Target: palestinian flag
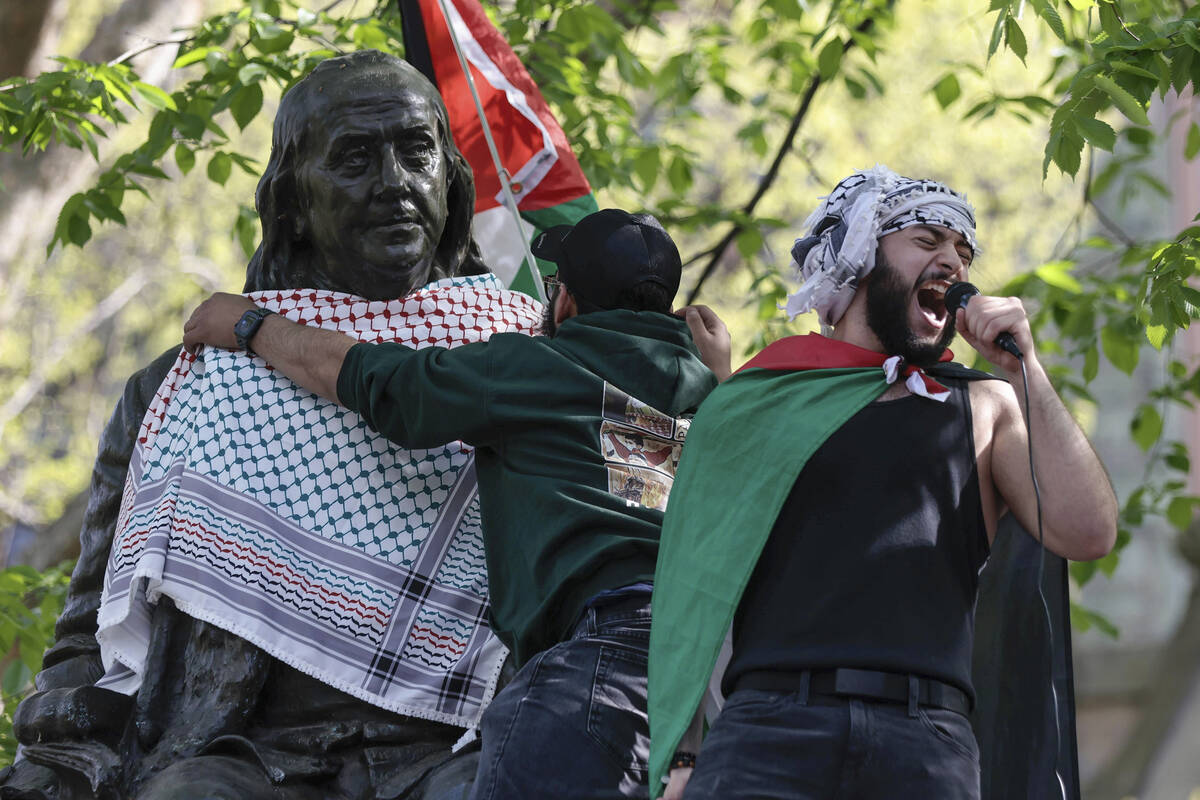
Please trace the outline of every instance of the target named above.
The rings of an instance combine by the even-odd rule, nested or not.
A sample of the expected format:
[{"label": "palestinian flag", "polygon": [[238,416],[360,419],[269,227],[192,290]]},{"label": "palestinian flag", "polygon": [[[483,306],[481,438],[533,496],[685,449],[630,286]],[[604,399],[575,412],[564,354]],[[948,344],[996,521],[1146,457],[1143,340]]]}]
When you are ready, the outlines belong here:
[{"label": "palestinian flag", "polygon": [[[526,262],[526,246],[537,234],[554,225],[573,224],[598,208],[591,189],[560,127],[531,77],[476,0],[400,0],[406,58],[438,87],[449,114],[454,141],[474,171],[476,197],[474,234],[486,264],[510,287],[538,297],[540,277]],[[508,172],[522,222],[519,228],[505,202],[499,174],[489,149],[471,89],[458,57],[451,31],[462,49],[503,167]]]}]

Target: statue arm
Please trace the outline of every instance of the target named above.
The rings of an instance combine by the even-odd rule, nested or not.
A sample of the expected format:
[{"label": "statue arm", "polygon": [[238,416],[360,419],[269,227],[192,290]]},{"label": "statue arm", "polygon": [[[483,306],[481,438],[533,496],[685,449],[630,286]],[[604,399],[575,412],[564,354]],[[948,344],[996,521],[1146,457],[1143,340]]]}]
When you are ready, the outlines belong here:
[{"label": "statue arm", "polygon": [[179,348],[172,348],[131,377],[101,437],[80,536],[81,551],[72,576],[64,609],[56,625],[56,642],[44,656],[43,670],[35,680],[39,690],[87,685],[95,681],[102,672],[98,645],[95,639],[97,612],[128,466],[143,417],[155,393],[176,359]]}]

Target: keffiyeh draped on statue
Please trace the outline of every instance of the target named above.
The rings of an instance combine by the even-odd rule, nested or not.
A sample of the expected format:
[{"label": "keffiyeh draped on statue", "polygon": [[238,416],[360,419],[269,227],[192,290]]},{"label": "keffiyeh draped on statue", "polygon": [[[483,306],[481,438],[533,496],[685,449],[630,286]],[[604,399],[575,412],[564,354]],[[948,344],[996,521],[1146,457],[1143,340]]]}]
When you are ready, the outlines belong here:
[{"label": "keffiyeh draped on statue", "polygon": [[926,224],[946,227],[962,235],[973,252],[977,252],[974,210],[963,195],[935,181],[906,179],[880,164],[872,169],[856,172],[836,185],[805,223],[806,236],[796,240],[791,252],[793,265],[804,279],[800,289],[788,297],[786,308],[789,318],[816,309],[824,325],[835,325],[850,303],[861,280],[874,268],[878,238],[917,224]]},{"label": "keffiyeh draped on statue", "polygon": [[[197,359],[183,353],[149,408],[133,455],[105,581],[98,636],[107,673],[98,685],[129,693],[137,690],[148,644],[150,604],[167,595],[184,612],[236,634],[296,668],[358,698],[395,712],[465,726],[474,725],[493,690],[505,650],[485,625],[487,588],[472,451],[460,443],[410,452],[376,435],[356,414],[313,395],[247,354],[209,348]],[[412,347],[459,345],[505,331],[532,332],[540,307],[526,296],[506,290],[491,275],[440,280],[399,300],[378,302],[332,292],[307,290],[252,293],[251,299],[298,322],[341,331],[364,341],[398,341]]]}]

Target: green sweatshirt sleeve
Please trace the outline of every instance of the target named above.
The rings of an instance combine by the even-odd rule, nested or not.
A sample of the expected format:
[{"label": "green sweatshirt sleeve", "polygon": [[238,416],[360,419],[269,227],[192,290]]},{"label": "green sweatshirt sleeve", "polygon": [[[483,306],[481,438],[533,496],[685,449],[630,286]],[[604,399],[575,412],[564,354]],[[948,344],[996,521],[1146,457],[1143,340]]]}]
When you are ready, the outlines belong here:
[{"label": "green sweatshirt sleeve", "polygon": [[357,344],[349,350],[339,373],[337,389],[340,404],[359,413],[371,428],[395,443],[408,448],[434,447],[457,439],[476,445],[488,443],[497,437],[499,431],[493,431],[488,411],[490,367],[489,344],[480,342],[449,349],[437,347],[413,349],[397,343]]}]

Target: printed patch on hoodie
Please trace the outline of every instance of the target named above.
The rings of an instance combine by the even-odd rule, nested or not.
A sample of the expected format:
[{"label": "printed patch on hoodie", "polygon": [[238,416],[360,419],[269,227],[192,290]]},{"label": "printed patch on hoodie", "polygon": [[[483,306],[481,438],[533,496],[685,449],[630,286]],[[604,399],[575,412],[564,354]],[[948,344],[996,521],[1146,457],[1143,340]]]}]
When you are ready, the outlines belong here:
[{"label": "printed patch on hoodie", "polygon": [[627,502],[664,511],[691,419],[673,418],[632,397],[616,387],[605,383],[600,438],[608,476],[609,491]]}]

